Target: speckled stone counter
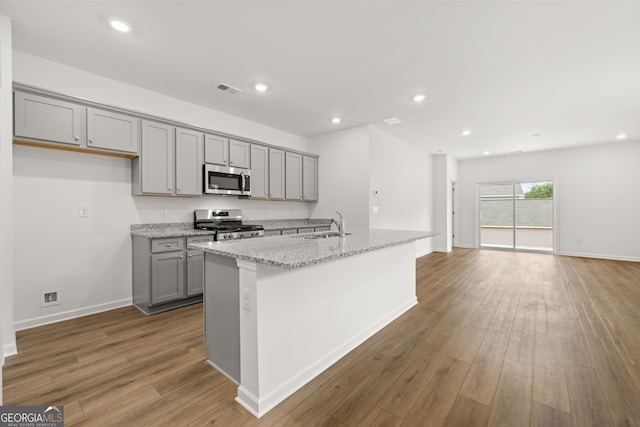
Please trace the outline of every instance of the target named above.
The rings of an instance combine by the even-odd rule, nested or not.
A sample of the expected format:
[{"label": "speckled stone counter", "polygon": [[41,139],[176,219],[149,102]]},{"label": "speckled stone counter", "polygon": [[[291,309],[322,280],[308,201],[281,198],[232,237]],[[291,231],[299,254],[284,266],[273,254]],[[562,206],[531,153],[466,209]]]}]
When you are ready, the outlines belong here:
[{"label": "speckled stone counter", "polygon": [[243,221],[244,224],[257,225],[262,225],[265,231],[274,230],[282,230],[304,228],[326,226],[331,226],[331,219],[277,219],[275,220],[247,220]]},{"label": "speckled stone counter", "polygon": [[210,231],[194,229],[194,225],[193,222],[186,222],[182,223],[166,223],[144,224],[132,224],[130,228],[132,236],[137,236],[149,238],[190,237],[189,236],[209,235],[214,234]]},{"label": "speckled stone counter", "polygon": [[194,244],[189,247],[220,255],[273,266],[291,270],[350,256],[361,253],[373,251],[431,237],[437,233],[426,231],[404,231],[396,230],[367,229],[363,230],[351,230],[352,234],[343,238],[335,237],[316,239],[306,239],[300,235],[267,237],[233,241]]}]

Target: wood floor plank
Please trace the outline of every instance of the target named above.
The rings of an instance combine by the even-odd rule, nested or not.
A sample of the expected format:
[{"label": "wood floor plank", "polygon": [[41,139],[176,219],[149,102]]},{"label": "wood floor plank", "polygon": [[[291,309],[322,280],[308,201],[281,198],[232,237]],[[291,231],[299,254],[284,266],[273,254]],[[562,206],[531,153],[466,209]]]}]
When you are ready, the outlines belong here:
[{"label": "wood floor plank", "polygon": [[452,407],[444,424],[446,426],[454,426],[477,427],[486,426],[490,412],[490,407],[482,404],[459,394],[457,400]]},{"label": "wood floor plank", "polygon": [[436,426],[443,425],[447,418],[451,408],[456,400],[463,381],[469,369],[469,363],[446,357],[443,361],[436,373],[427,383],[423,392],[405,419],[403,426],[424,426],[425,422],[431,425]]},{"label": "wood floor plank", "polygon": [[203,345],[202,305],[194,305],[147,317],[131,306],[16,333],[19,353],[6,359],[3,369],[4,405],[64,405],[67,426],[148,425],[208,425],[247,427],[450,425],[455,426],[514,425],[546,426],[639,426],[640,415],[640,263],[487,250],[456,249],[450,253],[433,253],[416,260],[416,291],[419,303],[258,420],[236,402],[237,387],[206,363],[208,349]]},{"label": "wood floor plank", "polygon": [[571,415],[556,408],[553,408],[538,402],[532,401],[530,427],[571,427],[572,425]]},{"label": "wood floor plank", "polygon": [[533,400],[553,408],[566,412],[570,412],[570,407],[566,380],[564,366],[562,362],[540,358],[536,358],[534,364],[534,368],[532,396]]},{"label": "wood floor plank", "polygon": [[531,389],[533,378],[533,366],[528,364],[522,364],[505,359],[488,423],[489,426],[515,426],[528,425],[530,418]]}]

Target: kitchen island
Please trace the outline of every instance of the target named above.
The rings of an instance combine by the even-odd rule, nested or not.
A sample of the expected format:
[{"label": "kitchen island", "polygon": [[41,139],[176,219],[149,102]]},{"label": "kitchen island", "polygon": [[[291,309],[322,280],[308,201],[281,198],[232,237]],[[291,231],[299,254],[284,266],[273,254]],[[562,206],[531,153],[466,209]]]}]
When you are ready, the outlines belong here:
[{"label": "kitchen island", "polygon": [[236,400],[256,417],[260,417],[375,333],[417,303],[415,272],[416,240],[432,237],[435,233],[421,231],[376,230],[355,230],[345,237],[320,237],[318,233],[303,235],[267,237],[237,241],[202,243],[189,246],[205,252],[205,340],[209,350],[209,363],[239,385]]}]

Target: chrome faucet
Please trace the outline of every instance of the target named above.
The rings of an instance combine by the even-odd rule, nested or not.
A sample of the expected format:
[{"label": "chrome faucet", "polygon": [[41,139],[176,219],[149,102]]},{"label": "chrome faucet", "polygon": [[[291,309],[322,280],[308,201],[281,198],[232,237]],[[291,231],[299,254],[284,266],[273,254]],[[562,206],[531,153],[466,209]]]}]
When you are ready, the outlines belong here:
[{"label": "chrome faucet", "polygon": [[345,234],[345,221],[343,216],[340,212],[336,211],[336,212],[339,216],[339,221],[336,221],[336,219],[332,219],[331,222],[336,224],[338,228],[339,236],[344,238]]}]

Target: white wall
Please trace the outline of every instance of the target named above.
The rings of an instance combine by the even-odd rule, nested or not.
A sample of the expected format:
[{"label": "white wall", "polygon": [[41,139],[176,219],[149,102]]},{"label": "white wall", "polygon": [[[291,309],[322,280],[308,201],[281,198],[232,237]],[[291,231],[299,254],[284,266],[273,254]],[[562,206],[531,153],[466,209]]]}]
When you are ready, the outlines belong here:
[{"label": "white wall", "polygon": [[[193,220],[193,210],[199,208],[241,208],[247,219],[308,218],[313,205],[304,203],[255,201],[213,196],[195,198],[131,197],[131,160],[21,146],[14,146],[13,178],[15,223],[14,272],[14,309],[13,320],[18,330],[131,303],[131,248],[129,226],[134,223],[189,222]],[[14,81],[103,103],[290,148],[307,151],[307,143],[305,138],[83,71],[19,52],[13,51]],[[62,305],[40,308],[40,292],[59,289]],[[89,218],[79,218],[79,206],[89,206]]]},{"label": "white wall", "polygon": [[[0,14],[0,237],[0,289],[0,344],[0,369],[4,364],[5,356],[15,353],[16,349],[12,318],[13,314],[12,298],[13,284],[13,258],[12,251],[13,241],[12,156],[12,94],[11,87],[12,81],[11,32],[11,21]],[[0,370],[0,406],[3,402],[2,385],[2,375]]]},{"label": "white wall", "polygon": [[340,211],[345,217],[347,230],[355,228],[369,229],[369,176],[370,172],[369,155],[369,131],[367,125],[309,138],[308,143],[309,150],[320,155],[319,164],[319,199],[312,212],[312,218],[337,218],[336,211]]},{"label": "white wall", "polygon": [[459,161],[460,223],[460,246],[477,247],[477,184],[510,181],[530,182],[550,180],[554,182],[556,241],[556,254],[640,261],[640,193],[636,188],[640,180],[640,142],[625,142],[577,148],[471,160]]},{"label": "white wall", "polygon": [[[336,209],[345,215],[348,230],[356,228],[372,228],[432,230],[432,156],[374,126],[364,125],[308,139],[309,149],[320,155],[319,186],[320,198],[311,216],[321,218],[334,217]],[[417,242],[417,257],[431,252],[431,240],[427,239]],[[378,214],[371,213],[374,206],[378,207]]]},{"label": "white wall", "polygon": [[[369,126],[370,142],[370,195],[369,212],[371,228],[424,230],[429,231],[433,230],[432,220],[433,180],[433,160],[431,155],[393,136],[374,126]],[[421,256],[431,252],[432,238],[417,241],[417,255]],[[378,214],[373,214],[373,207],[378,207]]]},{"label": "white wall", "polygon": [[434,205],[434,231],[441,233],[433,238],[433,249],[442,252],[450,252],[453,247],[453,237],[454,223],[452,214],[454,201],[453,186],[457,179],[457,160],[446,154],[434,155],[433,189],[434,193],[433,203]]}]

